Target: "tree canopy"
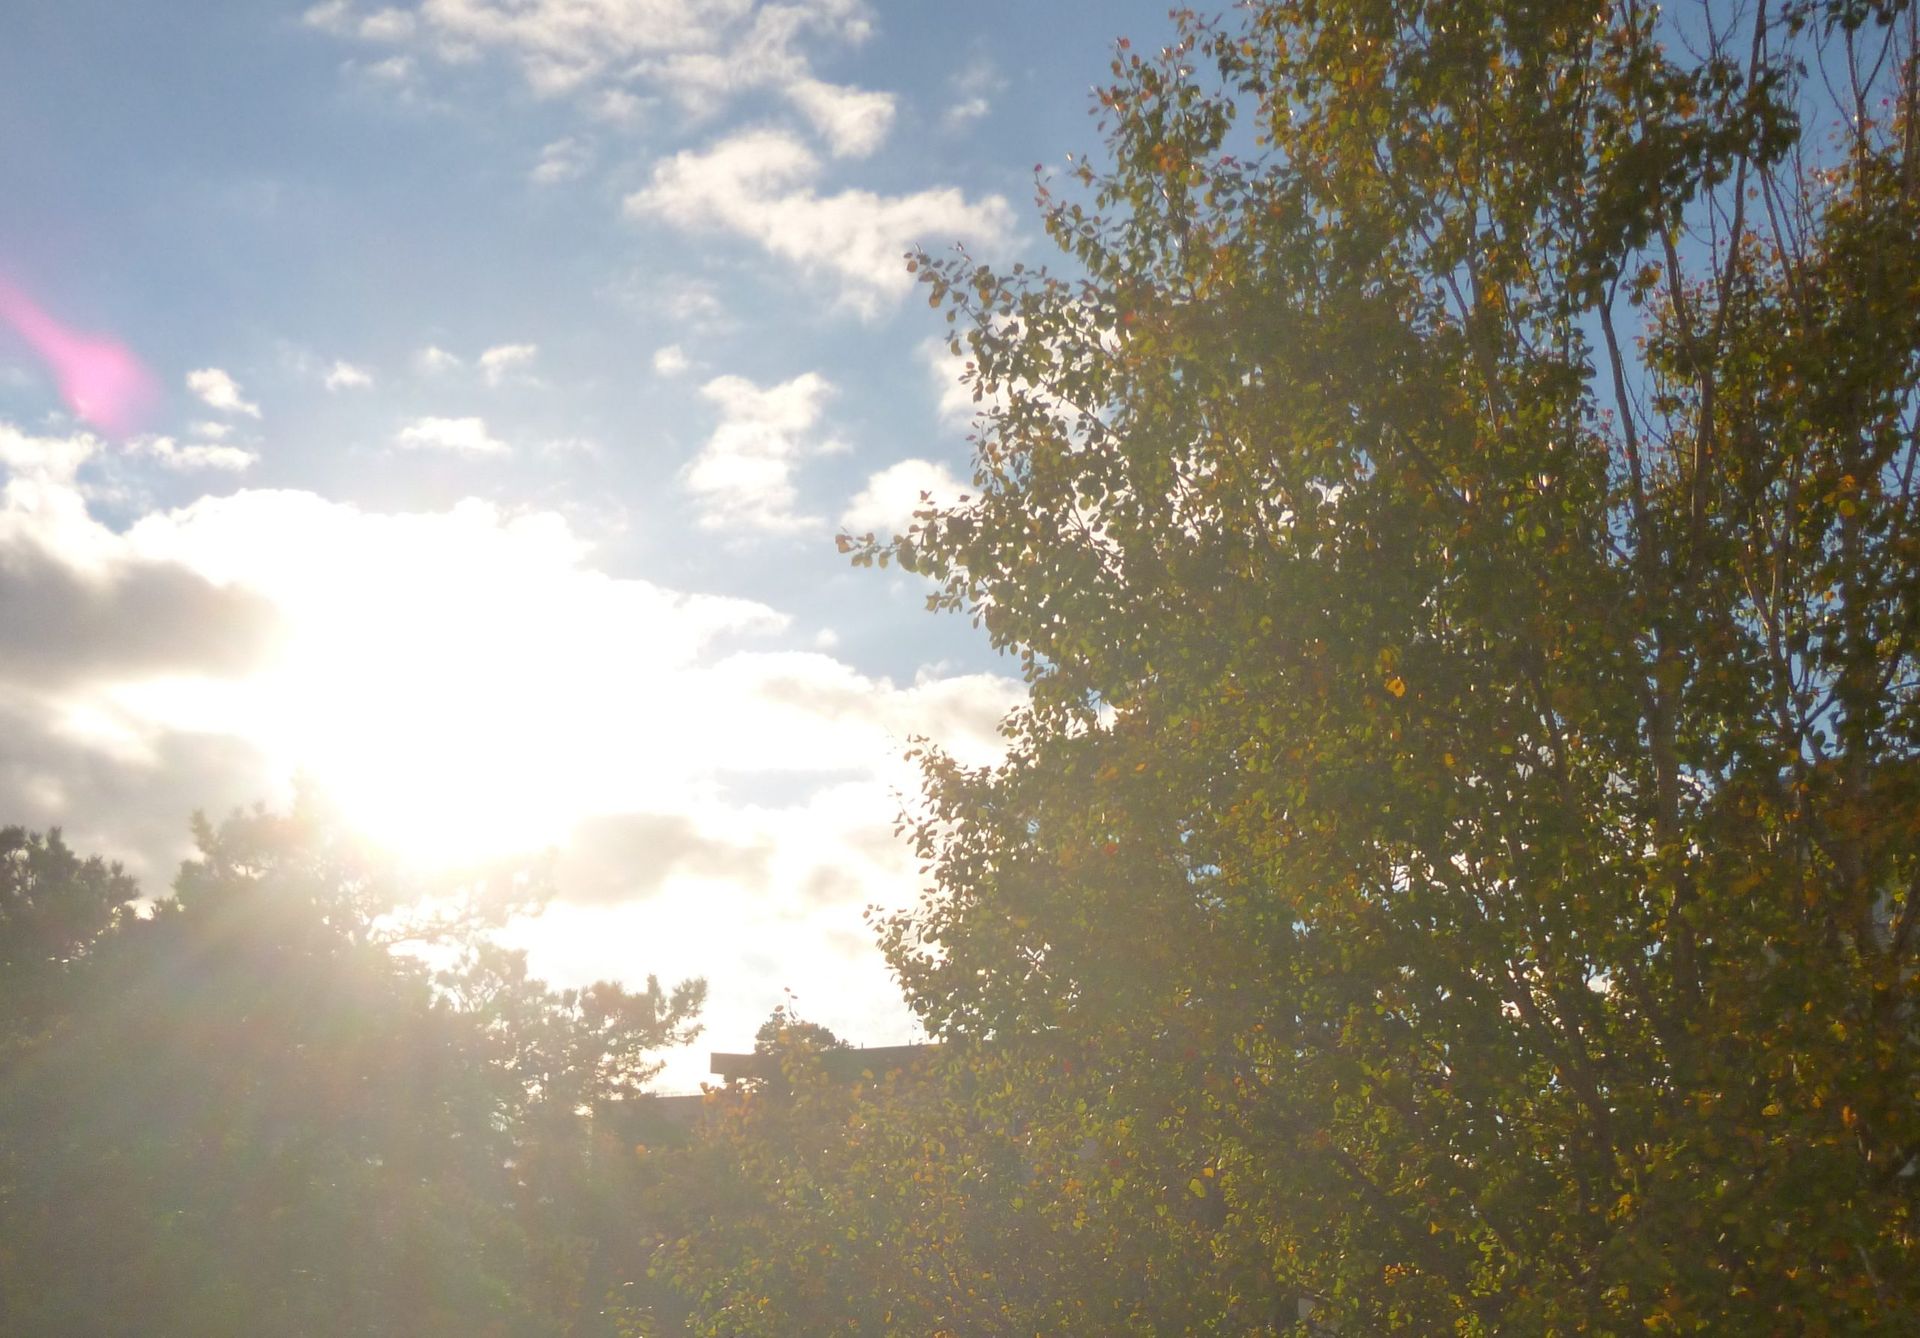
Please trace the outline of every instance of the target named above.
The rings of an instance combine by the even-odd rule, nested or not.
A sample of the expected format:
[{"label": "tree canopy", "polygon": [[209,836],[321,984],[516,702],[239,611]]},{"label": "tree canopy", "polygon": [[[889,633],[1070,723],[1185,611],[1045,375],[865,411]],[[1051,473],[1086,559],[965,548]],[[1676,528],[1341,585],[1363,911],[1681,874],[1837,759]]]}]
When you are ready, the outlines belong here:
[{"label": "tree canopy", "polygon": [[1216,1327],[1244,1332],[1249,1294],[1281,1328],[1305,1308],[1349,1331],[1903,1331],[1920,1318],[1915,1209],[1920,1189],[1920,786],[1920,533],[1914,493],[1920,396],[1920,133],[1914,11],[1864,0],[1765,6],[1265,0],[1219,23],[1184,13],[1164,50],[1121,48],[1099,102],[1107,153],[1040,187],[1045,221],[1068,272],[918,256],[979,400],[973,493],[925,510],[907,536],[842,540],[858,563],[897,561],[936,582],[930,605],[968,612],[1024,664],[1032,688],[1003,767],[972,771],[931,753],[917,839],[931,874],[920,905],[881,924],[910,1001],[935,1034],[1077,1057],[1090,1197],[1148,1219],[1165,1185],[1131,1174],[1171,1144],[1224,1206],[1206,1238]]},{"label": "tree canopy", "polygon": [[74,856],[57,836],[1,833],[0,996],[9,1003],[0,1050],[0,1332],[27,1334],[591,1335],[617,1332],[610,1300],[646,1266],[624,1109],[658,1066],[648,1053],[689,1034],[702,987],[555,991],[527,977],[523,958],[491,945],[485,932],[532,893],[524,879],[474,879],[430,908],[309,800],[286,814],[256,812],[197,827],[200,855],[183,866],[172,895],[133,915],[133,883],[111,866]]}]

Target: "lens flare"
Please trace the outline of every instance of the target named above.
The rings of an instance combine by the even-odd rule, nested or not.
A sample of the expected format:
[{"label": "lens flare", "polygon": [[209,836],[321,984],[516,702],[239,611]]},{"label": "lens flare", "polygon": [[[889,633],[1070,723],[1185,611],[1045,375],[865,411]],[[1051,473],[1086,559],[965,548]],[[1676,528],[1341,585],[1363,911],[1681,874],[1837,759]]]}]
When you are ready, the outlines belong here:
[{"label": "lens flare", "polygon": [[79,334],[62,325],[16,287],[0,279],[0,317],[45,361],[55,378],[62,399],[77,419],[118,437],[137,433],[159,397],[156,379],[130,350],[117,341]]}]

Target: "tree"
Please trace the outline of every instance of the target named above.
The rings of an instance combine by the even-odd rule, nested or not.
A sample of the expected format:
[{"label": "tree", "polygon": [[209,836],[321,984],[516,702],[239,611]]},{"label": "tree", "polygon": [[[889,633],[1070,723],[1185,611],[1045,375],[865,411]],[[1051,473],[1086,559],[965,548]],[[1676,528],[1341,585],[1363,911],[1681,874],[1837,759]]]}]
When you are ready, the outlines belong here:
[{"label": "tree", "polygon": [[27,977],[39,977],[78,958],[137,898],[137,887],[120,866],[94,857],[82,860],[66,844],[58,828],[44,835],[16,827],[0,828],[0,978],[14,984]]},{"label": "tree", "polygon": [[1866,0],[1764,6],[1262,0],[1229,24],[1182,15],[1174,42],[1151,58],[1122,45],[1100,103],[1109,157],[1040,192],[1047,228],[1080,276],[917,257],[980,399],[973,495],[923,512],[907,536],[842,538],[857,563],[900,561],[1021,659],[1032,687],[1003,767],[972,771],[931,753],[916,841],[932,872],[921,904],[880,924],[909,998],[932,1033],[1078,1058],[1104,1199],[1147,1221],[1166,1185],[1127,1166],[1196,1164],[1220,1214],[1193,1227],[1220,1266],[1194,1281],[1217,1328],[1286,1327],[1307,1311],[1348,1330],[1908,1332],[1920,1321],[1920,941],[1920,507],[1920,120],[1914,10]]},{"label": "tree", "polygon": [[[1152,1123],[1110,1119],[1088,1101],[1112,1081],[1063,1055],[963,1040],[858,1072],[822,1059],[861,1056],[815,1034],[777,1048],[780,1076],[710,1090],[691,1145],[670,1156],[649,1156],[650,1218],[659,1234],[649,1316],[673,1316],[693,1333],[1023,1334],[1065,1332],[1258,1332],[1273,1316],[1273,1287],[1247,1287],[1213,1245],[1223,1206],[1213,1187],[1217,1171]],[[789,1014],[779,1009],[769,1025],[786,1027]]]},{"label": "tree", "polygon": [[1054,1199],[1021,1116],[1031,1113],[1005,1065],[982,1053],[924,1054],[899,1067],[870,1070],[850,1079],[818,1061],[828,1051],[815,1032],[766,1052],[780,1056],[780,1077],[710,1090],[697,1138],[680,1155],[657,1159],[653,1191],[662,1237],[654,1272],[666,1283],[655,1311],[683,1311],[686,1330],[700,1334],[983,1334],[1058,1331],[1064,1317],[1086,1320],[1114,1314],[1098,1286],[1112,1267],[1092,1262],[1093,1236],[1081,1241],[1042,1203]]},{"label": "tree", "polygon": [[[525,878],[471,875],[463,889],[414,906],[417,893],[306,795],[289,813],[241,813],[219,825],[195,822],[199,853],[146,916],[110,915],[132,892],[124,877],[31,836],[16,843],[43,871],[32,886],[39,922],[81,926],[62,938],[63,987],[39,1026],[0,1058],[0,1330],[8,1333],[593,1335],[613,1332],[607,1296],[642,1270],[631,1203],[630,1148],[614,1136],[618,1110],[657,1068],[648,1051],[686,1036],[703,987],[555,991],[527,977],[523,958],[494,946],[487,933],[537,891]],[[47,953],[0,961],[0,998]]]},{"label": "tree", "polygon": [[796,1009],[786,1002],[776,1006],[756,1031],[754,1050],[755,1055],[783,1056],[789,1053],[802,1054],[846,1049],[848,1044],[826,1026],[800,1017]]}]

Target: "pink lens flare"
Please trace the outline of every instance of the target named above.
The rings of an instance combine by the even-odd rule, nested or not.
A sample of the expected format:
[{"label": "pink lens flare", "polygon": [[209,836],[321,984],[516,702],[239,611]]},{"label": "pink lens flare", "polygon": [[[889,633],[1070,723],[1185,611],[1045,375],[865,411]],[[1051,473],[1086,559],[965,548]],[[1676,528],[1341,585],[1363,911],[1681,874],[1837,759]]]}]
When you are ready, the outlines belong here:
[{"label": "pink lens flare", "polygon": [[0,278],[0,316],[50,367],[67,408],[81,421],[118,437],[136,434],[159,397],[156,379],[127,347],[114,340],[81,335],[65,327],[15,287]]}]

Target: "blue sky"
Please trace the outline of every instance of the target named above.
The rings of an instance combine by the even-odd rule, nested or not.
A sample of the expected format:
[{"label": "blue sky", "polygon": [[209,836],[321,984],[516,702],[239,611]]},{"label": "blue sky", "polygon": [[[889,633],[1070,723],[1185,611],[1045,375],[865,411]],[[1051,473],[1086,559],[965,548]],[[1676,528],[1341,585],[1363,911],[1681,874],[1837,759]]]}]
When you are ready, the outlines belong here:
[{"label": "blue sky", "polygon": [[139,428],[110,436],[79,420],[28,343],[0,330],[0,822],[64,826],[77,846],[122,857],[155,889],[185,850],[187,813],[285,797],[295,773],[311,775],[370,833],[421,860],[466,859],[525,845],[559,850],[559,900],[515,934],[551,978],[706,974],[712,987],[708,1037],[669,1071],[680,1085],[700,1077],[705,1046],[736,1048],[790,987],[803,1013],[870,1044],[910,1034],[861,914],[914,896],[915,864],[891,834],[898,799],[915,785],[898,754],[920,732],[984,762],[1020,685],[965,621],[928,616],[915,578],[850,571],[831,543],[836,530],[901,526],[915,494],[967,475],[966,405],[899,254],[963,240],[988,259],[1048,257],[1030,201],[1033,166],[1098,146],[1088,102],[1121,33],[1150,46],[1167,30],[1163,6],[1108,3],[863,4],[856,0],[430,0],[401,4],[31,0],[12,6],[0,63],[0,277],[74,330],[122,342],[163,389]]}]

